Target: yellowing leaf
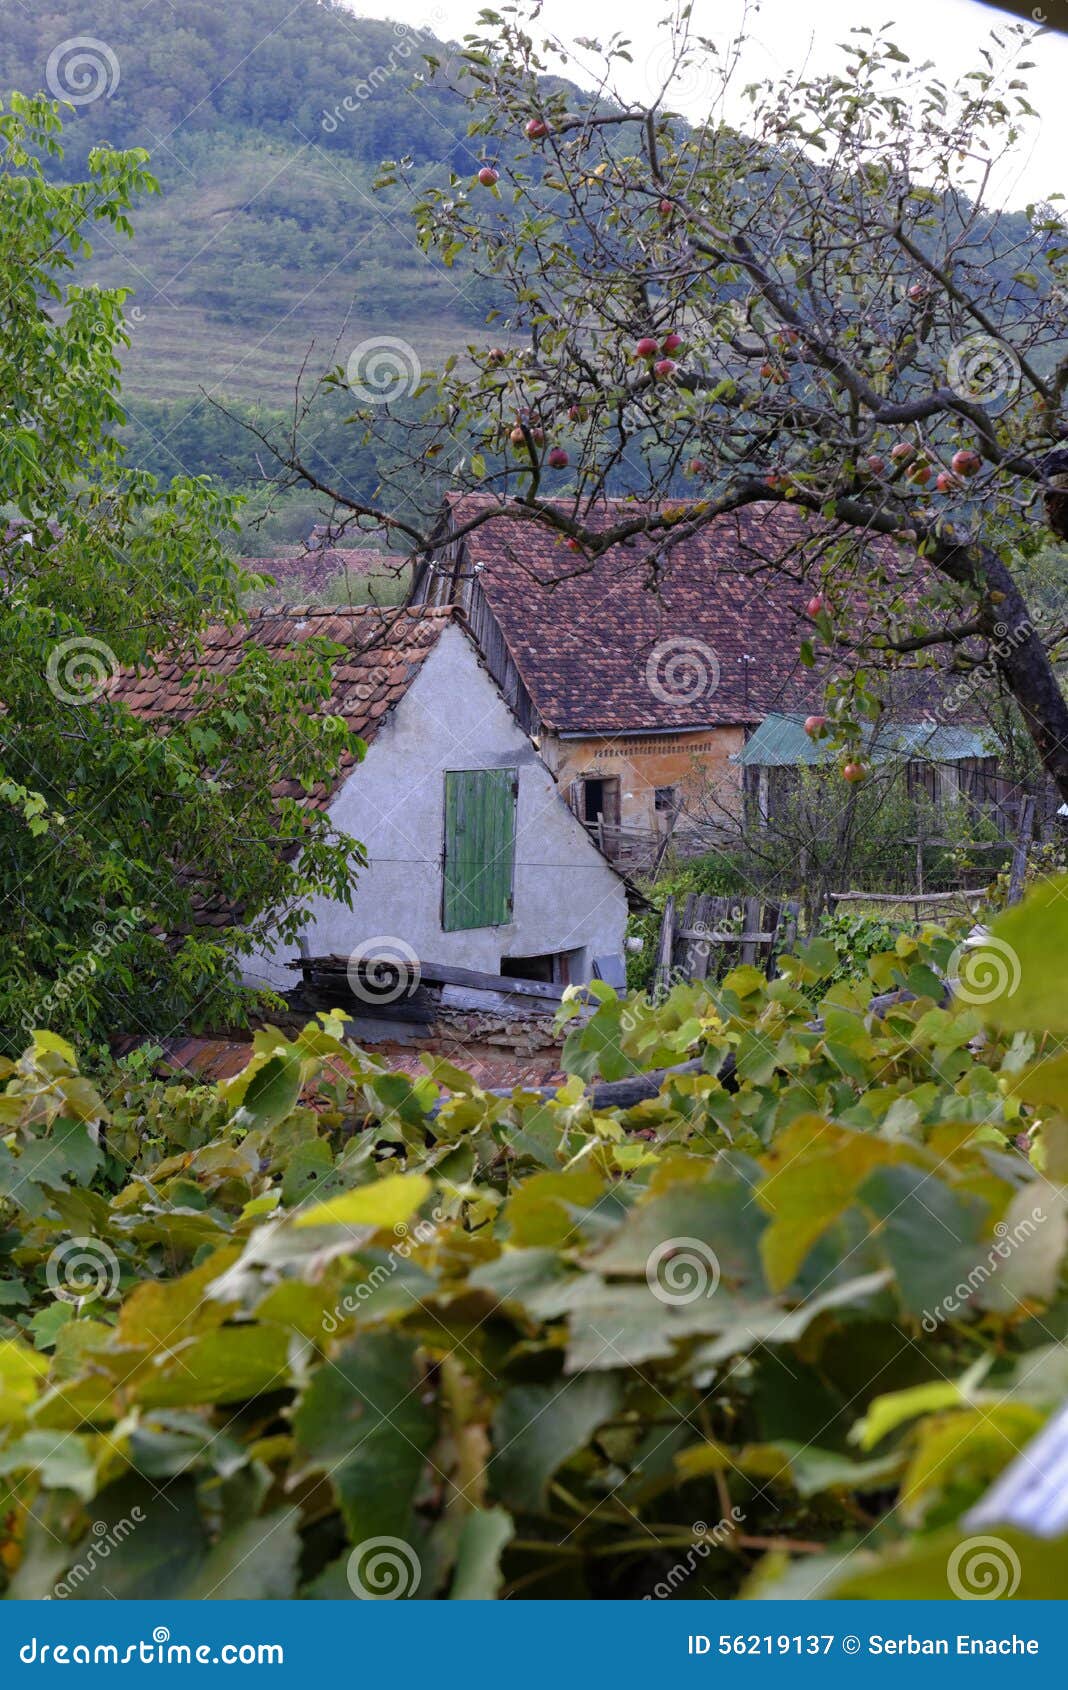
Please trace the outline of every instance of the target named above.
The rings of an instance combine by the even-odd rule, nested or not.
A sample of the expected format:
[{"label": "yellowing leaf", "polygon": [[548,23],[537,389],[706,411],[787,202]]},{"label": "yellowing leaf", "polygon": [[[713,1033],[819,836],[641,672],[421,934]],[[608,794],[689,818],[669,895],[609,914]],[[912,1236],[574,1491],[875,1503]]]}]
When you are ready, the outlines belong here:
[{"label": "yellowing leaf", "polygon": [[33,1350],[13,1340],[0,1340],[0,1424],[19,1424],[36,1399],[39,1377],[48,1371],[48,1359]]},{"label": "yellowing leaf", "polygon": [[916,1448],[904,1479],[901,1498],[905,1517],[918,1524],[932,1501],[950,1487],[967,1486],[974,1497],[987,1488],[1020,1449],[1040,1430],[1046,1416],[1038,1409],[1027,1404],[1008,1402],[925,1419],[918,1431]]},{"label": "yellowing leaf", "polygon": [[761,1237],[760,1248],[769,1287],[774,1291],[785,1289],[802,1265],[811,1247],[849,1204],[874,1167],[902,1160],[907,1148],[837,1126],[813,1114],[799,1117],[775,1142],[774,1149],[764,1161],[769,1173],[757,1191],[762,1206],[772,1218]]},{"label": "yellowing leaf", "polygon": [[294,1224],[301,1227],[328,1225],[368,1226],[378,1229],[398,1226],[407,1221],[426,1199],[432,1188],[431,1180],[424,1174],[390,1175],[369,1185],[363,1186],[300,1212],[294,1218]]},{"label": "yellowing leaf", "polygon": [[871,1449],[892,1431],[909,1420],[944,1409],[963,1405],[965,1399],[959,1384],[946,1380],[937,1380],[922,1385],[878,1397],[872,1402],[864,1419],[854,1427],[850,1440],[866,1450]]}]

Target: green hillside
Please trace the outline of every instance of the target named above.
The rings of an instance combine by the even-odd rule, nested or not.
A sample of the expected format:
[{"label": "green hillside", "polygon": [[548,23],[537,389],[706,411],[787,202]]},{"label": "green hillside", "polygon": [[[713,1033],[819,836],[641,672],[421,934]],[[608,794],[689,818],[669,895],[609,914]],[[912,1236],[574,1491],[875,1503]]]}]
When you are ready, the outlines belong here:
[{"label": "green hillside", "polygon": [[[331,0],[178,0],[138,8],[124,0],[54,1],[33,13],[14,0],[2,0],[2,86],[83,96],[91,87],[101,91],[69,114],[65,172],[76,177],[92,143],[146,147],[164,193],[139,207],[132,243],[100,233],[91,272],[97,280],[128,286],[132,344],[124,359],[124,390],[130,402],[189,399],[202,386],[227,397],[281,406],[291,399],[295,374],[308,351],[313,370],[345,359],[362,338],[389,333],[408,339],[429,364],[476,332],[491,302],[484,284],[432,269],[416,249],[404,202],[374,193],[373,179],[384,156],[411,156],[420,183],[451,167],[467,173],[478,166],[461,105],[442,84],[415,88],[425,51],[445,52],[441,45],[398,24],[359,20]],[[87,37],[100,46],[84,49],[82,71],[63,43]]]}]

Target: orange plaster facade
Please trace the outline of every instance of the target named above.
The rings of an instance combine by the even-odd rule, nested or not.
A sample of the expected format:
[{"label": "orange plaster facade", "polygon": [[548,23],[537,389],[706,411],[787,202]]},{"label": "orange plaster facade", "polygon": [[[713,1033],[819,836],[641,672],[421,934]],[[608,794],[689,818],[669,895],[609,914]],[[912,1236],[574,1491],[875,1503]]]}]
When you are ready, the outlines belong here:
[{"label": "orange plaster facade", "polygon": [[545,732],[540,749],[556,776],[564,796],[577,808],[574,783],[590,779],[618,781],[619,823],[623,828],[654,832],[667,828],[671,811],[656,808],[656,790],[674,789],[683,800],[697,788],[716,792],[717,806],[734,814],[740,809],[741,768],[729,762],[730,756],[742,749],[746,733],[742,727],[722,727],[685,733],[587,737],[562,739]]}]

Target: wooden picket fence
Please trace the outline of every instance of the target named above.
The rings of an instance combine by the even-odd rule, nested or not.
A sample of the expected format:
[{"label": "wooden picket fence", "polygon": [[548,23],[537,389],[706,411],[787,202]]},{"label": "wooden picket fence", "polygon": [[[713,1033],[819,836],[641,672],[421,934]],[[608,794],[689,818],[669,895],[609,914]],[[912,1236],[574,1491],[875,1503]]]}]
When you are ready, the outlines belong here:
[{"label": "wooden picket fence", "polygon": [[701,980],[736,963],[762,963],[769,978],[773,975],[775,960],[780,952],[789,951],[796,941],[799,913],[798,900],[777,904],[750,897],[689,894],[679,914],[674,896],[666,900],[660,928],[653,991],[660,996],[678,981]]}]

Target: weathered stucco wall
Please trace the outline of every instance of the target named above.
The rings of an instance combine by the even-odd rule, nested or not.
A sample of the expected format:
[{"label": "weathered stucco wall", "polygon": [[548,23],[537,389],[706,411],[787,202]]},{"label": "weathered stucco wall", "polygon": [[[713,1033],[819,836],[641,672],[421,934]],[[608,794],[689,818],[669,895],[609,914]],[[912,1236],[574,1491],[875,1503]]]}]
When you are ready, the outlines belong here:
[{"label": "weathered stucco wall", "polygon": [[727,760],[745,744],[742,727],[726,727],[681,734],[567,739],[545,736],[542,750],[559,781],[561,793],[567,795],[571,782],[586,777],[619,778],[622,827],[654,831],[667,825],[667,815],[654,809],[655,788],[676,786],[688,796],[701,785],[716,793],[715,809],[736,814],[741,790],[741,769]]},{"label": "weathered stucco wall", "polygon": [[[589,978],[593,956],[621,955],[627,914],[625,889],[567,808],[561,790],[504,703],[462,629],[449,626],[377,736],[362,763],[335,798],[330,813],[337,826],[365,843],[370,866],[358,875],[353,910],[326,900],[315,900],[305,938],[310,954],[347,954],[372,937],[395,936],[423,960],[498,972],[502,957],[576,951],[572,979]],[[441,926],[444,771],[503,767],[518,769],[514,920],[505,926],[445,933]],[[290,988],[299,978],[281,964],[296,952],[249,959],[245,972],[248,981]]]}]

